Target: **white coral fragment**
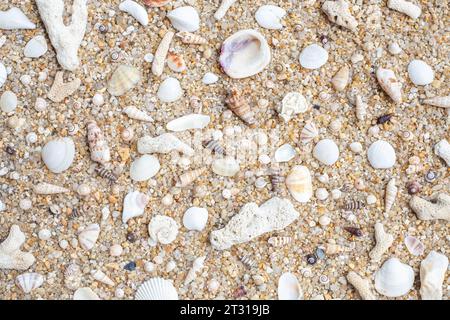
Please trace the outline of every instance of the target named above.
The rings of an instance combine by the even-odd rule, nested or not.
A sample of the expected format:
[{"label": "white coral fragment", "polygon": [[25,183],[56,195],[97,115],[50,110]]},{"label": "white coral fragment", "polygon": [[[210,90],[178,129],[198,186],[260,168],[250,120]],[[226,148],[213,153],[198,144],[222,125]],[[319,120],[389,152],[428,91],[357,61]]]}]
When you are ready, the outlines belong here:
[{"label": "white coral fragment", "polygon": [[165,133],[157,137],[145,136],[138,140],[137,145],[138,152],[142,154],[160,153],[165,154],[169,153],[174,150],[175,150],[189,156],[193,155],[194,151],[191,147],[180,140],[174,135],[169,133]]},{"label": "white coral fragment", "polygon": [[60,65],[66,70],[73,71],[79,67],[78,50],[85,33],[87,22],[88,13],[87,8],[87,0],[73,0],[71,23],[66,26],[63,20],[64,4],[64,0],[36,0],[37,6],[42,20],[45,26],[52,44],[57,54],[57,59]]},{"label": "white coral fragment", "polygon": [[351,14],[349,8],[349,4],[344,0],[340,0],[336,1],[325,1],[322,7],[323,12],[325,13],[330,21],[338,25],[348,29],[352,31],[356,30],[358,23],[355,18]]},{"label": "white coral fragment", "polygon": [[431,251],[427,256],[421,263],[420,270],[420,276],[421,284],[420,293],[423,300],[442,300],[443,291],[442,288],[449,262],[448,258],[444,255],[435,251]]},{"label": "white coral fragment", "polygon": [[421,8],[411,2],[403,0],[389,0],[387,4],[387,6],[391,9],[395,10],[404,14],[412,18],[413,19],[417,19],[421,14]]},{"label": "white coral fragment", "polygon": [[216,12],[215,11],[214,18],[217,20],[221,20],[226,14],[229,9],[236,1],[237,0],[222,0],[222,1],[219,7]]},{"label": "white coral fragment", "polygon": [[392,244],[394,239],[392,235],[385,232],[383,225],[381,223],[377,222],[375,225],[375,233],[376,245],[369,254],[370,258],[374,261],[380,261],[382,256],[389,248]]},{"label": "white coral fragment", "polygon": [[350,284],[356,289],[363,300],[376,300],[374,295],[370,287],[370,282],[369,280],[362,277],[354,271],[350,271],[347,275],[347,279]]},{"label": "white coral fragment", "polygon": [[25,241],[25,234],[21,231],[19,226],[14,225],[10,227],[10,232],[8,236],[0,245],[0,269],[6,269],[25,270],[29,268],[35,261],[34,256],[30,253],[21,251],[20,248]]},{"label": "white coral fragment", "polygon": [[413,196],[409,203],[412,209],[420,220],[436,220],[440,219],[450,221],[450,195],[444,193],[440,193],[433,196],[428,200],[423,199],[417,196]]},{"label": "white coral fragment", "polygon": [[440,141],[435,145],[434,150],[435,154],[442,158],[445,162],[446,162],[447,166],[450,166],[450,146],[449,142],[445,139],[443,139]]}]

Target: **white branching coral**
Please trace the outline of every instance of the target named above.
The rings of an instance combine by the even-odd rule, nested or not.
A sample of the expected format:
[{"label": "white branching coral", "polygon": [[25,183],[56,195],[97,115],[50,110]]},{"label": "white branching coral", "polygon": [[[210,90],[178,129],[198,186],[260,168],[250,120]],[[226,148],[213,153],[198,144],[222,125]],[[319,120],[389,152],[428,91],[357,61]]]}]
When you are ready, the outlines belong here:
[{"label": "white branching coral", "polygon": [[19,249],[25,241],[25,236],[24,234],[17,225],[13,225],[10,230],[8,237],[0,244],[0,269],[5,269],[26,270],[33,264],[35,260],[34,256],[30,253],[24,252]]},{"label": "white branching coral", "polygon": [[57,54],[57,59],[60,65],[66,70],[73,71],[79,66],[78,51],[86,29],[88,12],[87,11],[87,0],[74,0],[72,8],[72,17],[70,25],[66,26],[63,20],[64,4],[64,0],[36,0],[37,6],[42,20],[45,26],[52,44]]},{"label": "white branching coral", "polygon": [[362,277],[354,271],[350,271],[347,275],[347,279],[350,284],[356,289],[363,300],[376,300],[376,299],[370,288],[370,282],[369,280]]},{"label": "white branching coral", "polygon": [[440,193],[433,196],[428,200],[423,199],[417,196],[413,196],[413,197],[410,201],[410,206],[420,220],[436,220],[440,219],[450,221],[450,195],[444,193]]},{"label": "white branching coral", "polygon": [[404,14],[407,15],[413,19],[417,19],[421,14],[421,8],[411,2],[403,0],[388,0],[387,6],[391,9],[395,10]]},{"label": "white branching coral", "polygon": [[392,235],[385,232],[383,225],[381,223],[377,222],[375,225],[375,233],[376,245],[369,254],[370,258],[374,261],[380,261],[382,256],[389,248],[392,244],[394,239]]}]

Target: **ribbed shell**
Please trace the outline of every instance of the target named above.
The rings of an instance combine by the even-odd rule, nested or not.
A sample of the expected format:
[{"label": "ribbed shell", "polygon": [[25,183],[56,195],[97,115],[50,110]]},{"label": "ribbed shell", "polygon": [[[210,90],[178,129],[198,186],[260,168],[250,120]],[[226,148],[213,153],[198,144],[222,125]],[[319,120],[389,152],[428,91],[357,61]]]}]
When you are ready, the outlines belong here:
[{"label": "ribbed shell", "polygon": [[218,141],[214,140],[207,140],[202,143],[202,144],[204,148],[210,149],[213,153],[221,155],[226,155],[226,153],[224,149],[219,143]]},{"label": "ribbed shell", "polygon": [[44,194],[48,195],[52,194],[65,193],[71,191],[67,189],[66,188],[51,184],[47,183],[37,183],[33,188],[35,193],[40,194]]},{"label": "ribbed shell", "polygon": [[394,178],[388,182],[388,183],[386,187],[385,196],[385,213],[388,213],[394,205],[398,189],[396,186],[396,182]]},{"label": "ribbed shell", "polygon": [[95,223],[96,224],[91,224],[86,227],[78,236],[78,239],[80,244],[83,249],[87,250],[91,250],[94,246],[98,238],[100,233],[100,229],[99,225]]},{"label": "ribbed shell", "polygon": [[153,278],[141,284],[137,291],[135,295],[135,300],[178,300],[178,294],[176,290],[171,281],[159,278]]},{"label": "ribbed shell", "polygon": [[401,92],[402,84],[398,80],[395,75],[393,71],[388,69],[378,68],[376,75],[379,83],[382,88],[391,98],[395,103],[401,103],[402,99],[402,90]]},{"label": "ribbed shell", "polygon": [[450,108],[450,96],[446,96],[442,97],[435,97],[427,99],[426,98],[423,102],[426,104],[427,104],[443,108]]},{"label": "ribbed shell", "polygon": [[154,121],[152,117],[145,112],[138,109],[134,106],[127,106],[123,111],[129,118],[137,120],[149,122],[153,122]]},{"label": "ribbed shell", "polygon": [[204,168],[201,168],[186,172],[179,176],[179,179],[176,185],[178,187],[185,187],[189,185],[193,182],[199,177],[206,171],[206,167],[202,167]]},{"label": "ribbed shell", "polygon": [[17,275],[16,281],[17,285],[26,293],[30,293],[33,289],[39,288],[43,283],[44,282],[44,278],[41,274],[37,273],[25,273],[18,276]]},{"label": "ribbed shell", "polygon": [[139,70],[134,67],[125,65],[120,65],[114,72],[111,77],[108,83],[107,89],[110,94],[114,96],[120,96],[124,94],[128,91],[135,87],[139,82],[141,77]]},{"label": "ribbed shell", "polygon": [[303,144],[306,144],[313,140],[313,139],[319,135],[318,129],[314,123],[315,122],[310,121],[306,123],[302,130],[300,134],[300,139]]},{"label": "ribbed shell", "polygon": [[225,101],[229,109],[243,121],[248,125],[252,125],[256,123],[253,112],[251,110],[250,106],[246,100],[245,96],[240,94],[236,89],[232,89]]},{"label": "ribbed shell", "polygon": [[254,260],[253,260],[251,256],[247,254],[240,257],[240,261],[248,268],[250,269],[254,268],[257,264],[258,263]]},{"label": "ribbed shell", "polygon": [[87,123],[87,135],[90,152],[92,160],[101,164],[105,164],[111,160],[110,151],[106,141],[102,132],[95,121],[92,120]]},{"label": "ribbed shell", "polygon": [[208,41],[204,38],[198,35],[185,31],[181,31],[176,34],[177,37],[180,38],[183,43],[188,44],[198,44],[196,45],[206,44],[207,42]]}]

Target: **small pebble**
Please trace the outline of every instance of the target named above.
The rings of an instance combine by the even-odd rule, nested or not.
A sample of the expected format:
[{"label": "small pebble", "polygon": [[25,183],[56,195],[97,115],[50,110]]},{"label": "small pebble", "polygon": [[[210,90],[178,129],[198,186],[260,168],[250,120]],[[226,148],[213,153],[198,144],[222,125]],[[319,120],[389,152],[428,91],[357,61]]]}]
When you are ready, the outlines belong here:
[{"label": "small pebble", "polygon": [[39,231],[38,236],[39,239],[45,241],[50,239],[51,237],[51,231],[47,229],[43,229]]},{"label": "small pebble", "polygon": [[134,271],[136,268],[136,263],[134,262],[130,262],[124,266],[124,269],[130,271]]}]

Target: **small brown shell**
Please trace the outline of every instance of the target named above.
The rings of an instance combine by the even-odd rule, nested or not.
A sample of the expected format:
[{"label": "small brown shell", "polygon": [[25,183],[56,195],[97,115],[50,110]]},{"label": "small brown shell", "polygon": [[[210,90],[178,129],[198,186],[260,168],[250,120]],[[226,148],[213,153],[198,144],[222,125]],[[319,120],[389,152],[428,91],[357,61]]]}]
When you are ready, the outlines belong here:
[{"label": "small brown shell", "polygon": [[246,100],[245,95],[240,93],[237,89],[232,89],[225,101],[229,109],[243,121],[250,126],[255,124],[256,122],[255,118],[250,106]]},{"label": "small brown shell", "polygon": [[169,68],[175,72],[183,72],[185,69],[186,71],[186,64],[184,59],[181,55],[174,52],[169,51],[167,55],[167,64]]}]

